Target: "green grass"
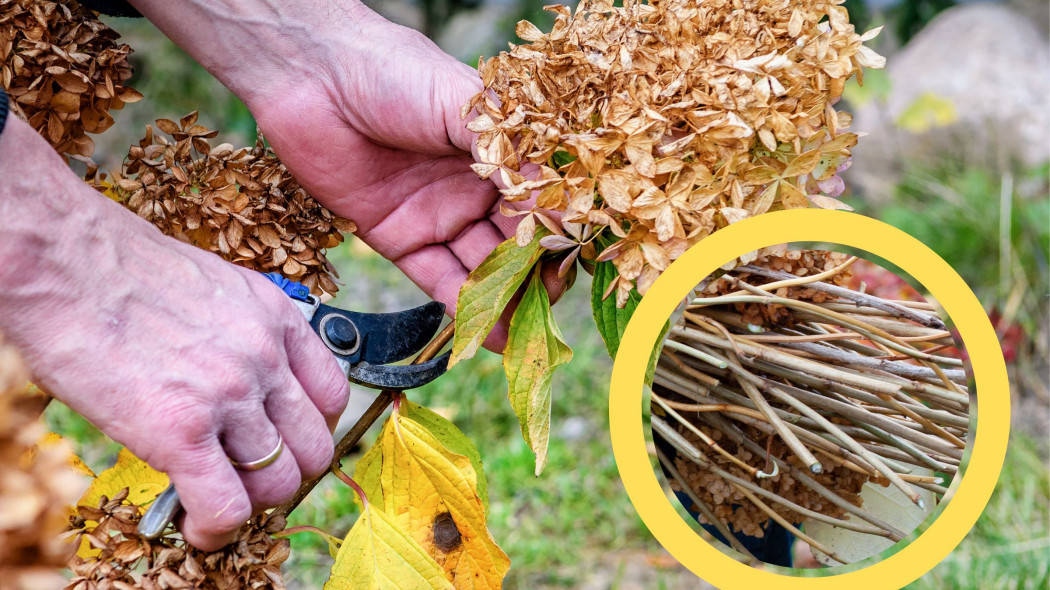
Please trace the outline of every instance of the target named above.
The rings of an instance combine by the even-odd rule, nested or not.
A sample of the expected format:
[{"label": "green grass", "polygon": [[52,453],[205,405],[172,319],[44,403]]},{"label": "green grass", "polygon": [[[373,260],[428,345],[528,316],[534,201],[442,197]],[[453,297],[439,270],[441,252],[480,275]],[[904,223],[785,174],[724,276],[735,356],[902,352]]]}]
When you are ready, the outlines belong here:
[{"label": "green grass", "polygon": [[995,307],[1020,324],[1033,337],[1046,327],[1046,303],[1028,295],[1046,292],[1050,245],[1050,198],[1047,198],[1050,166],[1041,166],[1017,175],[994,175],[978,168],[960,169],[948,167],[943,170],[912,170],[905,174],[893,202],[869,213],[917,238],[929,246],[954,267],[989,308]]},{"label": "green grass", "polygon": [[989,504],[973,529],[962,543],[941,563],[925,576],[907,588],[917,590],[938,590],[944,588],[1003,589],[1032,590],[1050,587],[1050,476],[1045,459],[1039,456],[1035,442],[1025,435],[1014,435],[1008,450],[1003,470]]},{"label": "green grass", "polygon": [[45,414],[45,419],[48,430],[59,434],[68,440],[82,460],[97,473],[114,463],[121,446],[98,430],[95,426],[65,405],[57,401],[51,401]]}]

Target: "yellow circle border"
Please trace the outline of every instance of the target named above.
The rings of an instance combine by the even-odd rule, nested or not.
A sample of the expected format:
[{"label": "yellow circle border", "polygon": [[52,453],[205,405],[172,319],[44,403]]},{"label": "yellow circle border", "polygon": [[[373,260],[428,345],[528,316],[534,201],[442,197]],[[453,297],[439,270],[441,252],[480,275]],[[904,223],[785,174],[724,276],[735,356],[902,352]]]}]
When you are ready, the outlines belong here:
[{"label": "yellow circle border", "polygon": [[[764,588],[820,590],[847,587],[853,590],[904,587],[930,570],[952,551],[973,527],[989,500],[999,476],[1006,453],[1010,423],[1009,385],[1003,355],[991,323],[975,295],[950,265],[919,240],[883,222],[854,213],[815,209],[795,209],[764,214],[723,228],[688,250],[663,273],[642,299],[624,333],[613,367],[610,391],[610,436],[620,477],[636,510],[653,535],[678,561],[706,581],[722,589]],[[797,577],[751,568],[707,543],[679,516],[657,479],[647,451],[643,424],[644,380],[648,360],[668,316],[699,282],[735,256],[769,246],[793,242],[824,242],[854,247],[881,257],[900,267],[925,286],[953,321],[967,350],[977,388],[979,412],[971,459],[953,498],[928,530],[897,553],[877,563],[855,571],[823,577]]]}]

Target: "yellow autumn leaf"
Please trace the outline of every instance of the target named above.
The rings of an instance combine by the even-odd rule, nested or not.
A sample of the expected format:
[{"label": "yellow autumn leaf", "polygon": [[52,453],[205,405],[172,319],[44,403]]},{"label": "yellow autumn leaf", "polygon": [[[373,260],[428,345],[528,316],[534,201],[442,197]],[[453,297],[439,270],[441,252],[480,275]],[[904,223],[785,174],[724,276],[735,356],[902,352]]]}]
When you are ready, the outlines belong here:
[{"label": "yellow autumn leaf", "polygon": [[128,502],[132,504],[145,505],[151,502],[169,485],[170,481],[167,475],[154,469],[126,449],[122,449],[119,453],[115,465],[99,474],[77,504],[83,506],[96,507],[103,496],[112,497],[126,487],[129,488]]},{"label": "yellow autumn leaf", "polygon": [[[356,463],[353,478],[362,489],[365,497],[373,504],[381,509],[385,508],[384,490],[382,485],[383,447],[384,438],[388,430],[390,419],[388,418],[379,436],[373,445]],[[363,501],[359,496],[356,501],[359,507],[363,510]]]},{"label": "yellow autumn leaf", "polygon": [[[415,421],[428,431],[449,451],[462,455],[469,460],[472,471],[466,469],[465,476],[476,482],[476,491],[487,511],[488,505],[487,483],[480,455],[472,441],[450,421],[425,407],[402,398],[399,403],[399,412],[401,416]],[[381,507],[385,505],[381,479],[383,456],[382,434],[377,441],[355,465],[354,480],[358,483],[372,503]]]},{"label": "yellow autumn leaf", "polygon": [[406,531],[443,569],[456,589],[499,589],[511,563],[492,538],[487,528],[484,502],[479,489],[484,480],[480,470],[480,458],[473,459],[450,448],[470,453],[473,447],[464,448],[455,433],[450,433],[455,427],[442,418],[416,405],[402,400],[385,425],[373,448],[358,463],[354,474],[375,510],[381,510],[392,517],[397,526]]},{"label": "yellow autumn leaf", "polygon": [[[127,499],[129,503],[142,506],[152,502],[169,484],[169,476],[153,469],[126,449],[119,451],[115,465],[103,471],[97,476],[83,495],[77,502],[77,506],[97,507],[103,495],[111,498],[126,487],[130,490]],[[91,545],[87,538],[83,538],[76,554],[84,559],[89,559],[98,554],[99,550]],[[97,524],[90,520],[87,524],[91,526]]]},{"label": "yellow autumn leaf", "polygon": [[[36,446],[36,448],[43,449],[47,449],[59,445],[66,445],[70,450],[70,464],[78,473],[95,479],[96,474],[84,463],[82,459],[73,452],[70,444],[62,437],[58,433],[50,432],[43,436]],[[33,452],[37,451],[34,448]]]},{"label": "yellow autumn leaf", "polygon": [[362,496],[362,513],[344,540],[335,559],[329,580],[324,586],[324,590],[445,590],[452,587],[441,568],[418,543],[397,526],[393,519],[381,510],[375,508]]},{"label": "yellow autumn leaf", "polygon": [[400,403],[399,411],[401,416],[415,421],[426,430],[447,449],[453,453],[462,455],[469,459],[476,481],[476,492],[487,512],[488,504],[488,494],[487,483],[480,454],[472,441],[449,420],[422,405],[403,399]]}]

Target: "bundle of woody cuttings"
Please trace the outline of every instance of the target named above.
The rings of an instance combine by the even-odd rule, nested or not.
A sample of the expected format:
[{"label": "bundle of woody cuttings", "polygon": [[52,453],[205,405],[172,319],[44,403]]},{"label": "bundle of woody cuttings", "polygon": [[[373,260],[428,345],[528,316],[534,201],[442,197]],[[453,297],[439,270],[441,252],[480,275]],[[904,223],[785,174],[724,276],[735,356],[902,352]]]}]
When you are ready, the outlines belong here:
[{"label": "bundle of woody cuttings", "polygon": [[[680,320],[671,327],[656,369],[652,390],[652,426],[662,464],[673,489],[686,495],[703,523],[716,527],[734,548],[747,553],[735,535],[762,537],[771,519],[808,543],[825,565],[848,563],[873,555],[907,536],[948,493],[948,486],[959,470],[968,438],[970,394],[966,372],[951,335],[932,304],[920,298],[883,298],[850,278],[854,258],[822,251],[779,251],[700,284]],[[853,541],[845,542],[828,531],[850,531]],[[895,503],[892,511],[881,509],[886,501]]]}]

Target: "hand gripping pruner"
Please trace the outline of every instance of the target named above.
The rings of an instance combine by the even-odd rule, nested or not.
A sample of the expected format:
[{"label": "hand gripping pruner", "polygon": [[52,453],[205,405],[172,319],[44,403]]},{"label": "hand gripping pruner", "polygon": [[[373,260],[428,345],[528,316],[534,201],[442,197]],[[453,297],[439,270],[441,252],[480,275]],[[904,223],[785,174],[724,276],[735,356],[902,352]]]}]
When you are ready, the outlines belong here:
[{"label": "hand gripping pruner", "polygon": [[[295,302],[317,334],[336,358],[341,368],[351,382],[374,389],[401,391],[425,385],[445,372],[449,357],[449,352],[425,363],[409,365],[394,365],[386,364],[402,360],[421,350],[434,336],[443,318],[445,306],[437,302],[431,302],[419,307],[399,312],[374,314],[349,311],[325,305],[303,285],[285,278],[275,272],[264,275],[279,287]],[[138,524],[138,533],[149,540],[161,536],[182,507],[174,486],[170,485],[151,504]]]}]

